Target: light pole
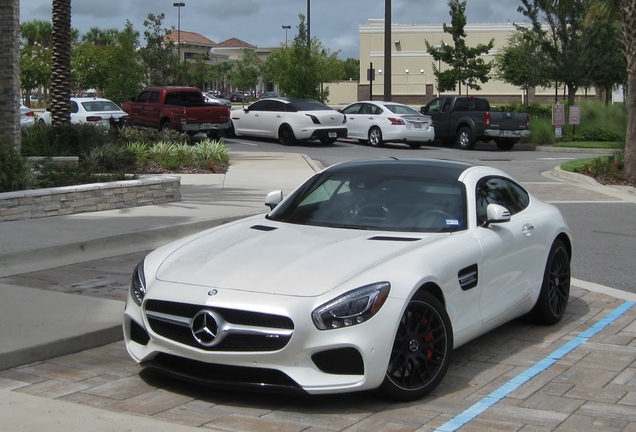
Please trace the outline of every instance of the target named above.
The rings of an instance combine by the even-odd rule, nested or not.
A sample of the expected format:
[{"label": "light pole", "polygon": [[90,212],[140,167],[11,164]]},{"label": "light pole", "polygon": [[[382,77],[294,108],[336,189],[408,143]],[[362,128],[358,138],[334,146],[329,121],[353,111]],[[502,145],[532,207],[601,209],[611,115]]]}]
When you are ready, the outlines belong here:
[{"label": "light pole", "polygon": [[291,25],[282,25],[282,27],[285,31],[285,46],[287,47],[288,44],[287,33],[288,30],[291,29]]},{"label": "light pole", "polygon": [[173,6],[178,8],[178,53],[179,63],[181,62],[180,45],[180,11],[181,7],[185,7],[185,3],[183,2],[176,2],[172,4],[174,5]]}]

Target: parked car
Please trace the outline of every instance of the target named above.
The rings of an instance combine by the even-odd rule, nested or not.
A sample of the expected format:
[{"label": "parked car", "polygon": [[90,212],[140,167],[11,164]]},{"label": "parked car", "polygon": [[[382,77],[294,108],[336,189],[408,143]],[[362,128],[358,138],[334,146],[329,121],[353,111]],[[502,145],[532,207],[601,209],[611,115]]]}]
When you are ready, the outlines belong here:
[{"label": "parked car", "polygon": [[444,379],[454,349],[523,314],[540,323],[553,324],[561,320],[568,305],[572,243],[566,222],[557,207],[539,201],[508,175],[494,168],[444,160],[387,158],[336,164],[313,176],[283,200],[282,191],[271,192],[265,200],[272,212],[228,223],[171,243],[147,255],[134,269],[123,317],[124,344],[131,357],[145,367],[154,368],[180,378],[221,386],[229,385],[321,394],[379,389],[388,397],[400,400],[418,399],[431,391]]},{"label": "parked car", "polygon": [[490,105],[487,99],[473,96],[443,96],[435,99],[420,109],[423,114],[430,115],[435,123],[435,132],[436,138],[446,145],[452,145],[456,143],[461,149],[468,150],[473,149],[478,141],[488,142],[494,140],[499,150],[511,150],[521,137],[530,135],[529,126],[530,117],[527,113],[499,112],[491,111]]},{"label": "parked car", "polygon": [[231,106],[232,104],[230,100],[214,95],[213,93],[207,92],[203,92],[204,100],[207,103],[215,105],[222,105]]},{"label": "parked car", "polygon": [[367,101],[360,101],[349,105],[340,111],[347,116],[348,138],[356,138],[362,143],[369,143],[374,146],[380,147],[389,142],[402,142],[415,149],[421,147],[423,143],[433,141],[435,137],[435,130],[430,116],[424,115],[407,105],[391,102]]},{"label": "parked car", "polygon": [[122,109],[128,113],[131,125],[138,128],[161,130],[177,130],[192,135],[204,133],[211,137],[216,138],[229,127],[230,106],[225,105],[218,105],[206,103],[202,92],[198,88],[190,87],[164,86],[145,89],[137,96],[122,104]]},{"label": "parked car", "polygon": [[20,103],[19,105],[20,109],[20,123],[21,127],[29,127],[35,124],[35,115],[34,111]]},{"label": "parked car", "polygon": [[260,99],[272,98],[276,98],[280,96],[277,92],[273,92],[273,91],[271,92],[264,92],[260,95]]},{"label": "parked car", "polygon": [[[111,120],[117,122],[127,115],[118,105],[108,99],[100,98],[82,98],[70,97],[71,111],[71,123],[85,123],[98,126],[110,127]],[[45,124],[51,124],[51,115],[50,108],[46,108],[48,109],[38,116],[38,121]]]},{"label": "parked car", "polygon": [[346,117],[341,113],[317,101],[309,99],[271,98],[258,101],[243,109],[231,110],[231,124],[228,133],[232,135],[240,135],[271,138],[279,139],[284,146],[293,144],[298,140],[319,140],[324,144],[332,144],[339,138],[347,137]]},{"label": "parked car", "polygon": [[228,98],[231,102],[249,102],[249,94],[247,94],[243,92],[232,92]]}]

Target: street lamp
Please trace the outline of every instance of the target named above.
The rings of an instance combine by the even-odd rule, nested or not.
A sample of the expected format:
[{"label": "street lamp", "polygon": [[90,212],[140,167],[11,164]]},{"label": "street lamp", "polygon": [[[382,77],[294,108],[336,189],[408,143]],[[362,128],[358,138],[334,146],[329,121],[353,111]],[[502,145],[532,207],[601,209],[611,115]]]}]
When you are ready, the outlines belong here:
[{"label": "street lamp", "polygon": [[287,32],[290,28],[291,30],[291,25],[282,25],[282,27],[285,31],[285,46],[287,46],[288,42],[287,36]]},{"label": "street lamp", "polygon": [[185,3],[183,2],[176,2],[172,4],[174,5],[173,6],[178,8],[178,54],[179,62],[181,62],[180,43],[180,11],[181,7],[185,7]]}]

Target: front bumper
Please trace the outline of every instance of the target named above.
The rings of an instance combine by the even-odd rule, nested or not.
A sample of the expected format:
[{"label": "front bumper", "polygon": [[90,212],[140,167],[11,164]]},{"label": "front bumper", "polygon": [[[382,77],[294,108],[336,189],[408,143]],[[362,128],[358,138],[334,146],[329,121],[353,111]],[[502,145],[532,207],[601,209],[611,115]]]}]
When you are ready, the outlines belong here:
[{"label": "front bumper", "polygon": [[[213,310],[233,321],[232,314],[259,314],[283,317],[293,323],[289,338],[283,341],[274,331],[254,342],[244,339],[250,346],[244,347],[239,340],[224,342],[217,347],[198,346],[188,339],[189,327],[180,336],[151,324],[147,307],[151,299],[145,298],[142,309],[129,299],[125,309],[123,325],[125,344],[130,356],[143,366],[155,368],[183,379],[206,383],[219,387],[253,387],[316,394],[346,392],[377,388],[383,381],[395,334],[397,319],[401,314],[402,302],[389,299],[378,313],[368,322],[345,328],[320,331],[314,325],[310,316],[313,309],[324,302],[326,298],[291,298],[247,292],[224,292],[223,306],[215,299],[209,301],[208,288],[198,287],[178,290],[174,288],[162,292],[162,301],[185,304],[194,311]],[[263,323],[268,329],[274,324],[270,321]],[[245,325],[244,330],[254,327],[253,323]],[[169,292],[173,292],[172,296],[163,296]],[[179,299],[175,298],[175,292],[179,293]]]}]

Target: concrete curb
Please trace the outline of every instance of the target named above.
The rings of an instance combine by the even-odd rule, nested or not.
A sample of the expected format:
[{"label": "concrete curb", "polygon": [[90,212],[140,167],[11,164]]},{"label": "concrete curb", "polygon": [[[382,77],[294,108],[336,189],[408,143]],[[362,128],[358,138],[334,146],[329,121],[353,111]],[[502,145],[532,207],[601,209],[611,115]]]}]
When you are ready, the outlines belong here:
[{"label": "concrete curb", "polygon": [[177,225],[167,226],[95,239],[73,242],[61,245],[49,246],[41,248],[14,252],[0,255],[0,277],[4,277],[87,261],[154,249],[162,245],[189,235],[258,213],[254,212],[228,217],[218,218]]}]

